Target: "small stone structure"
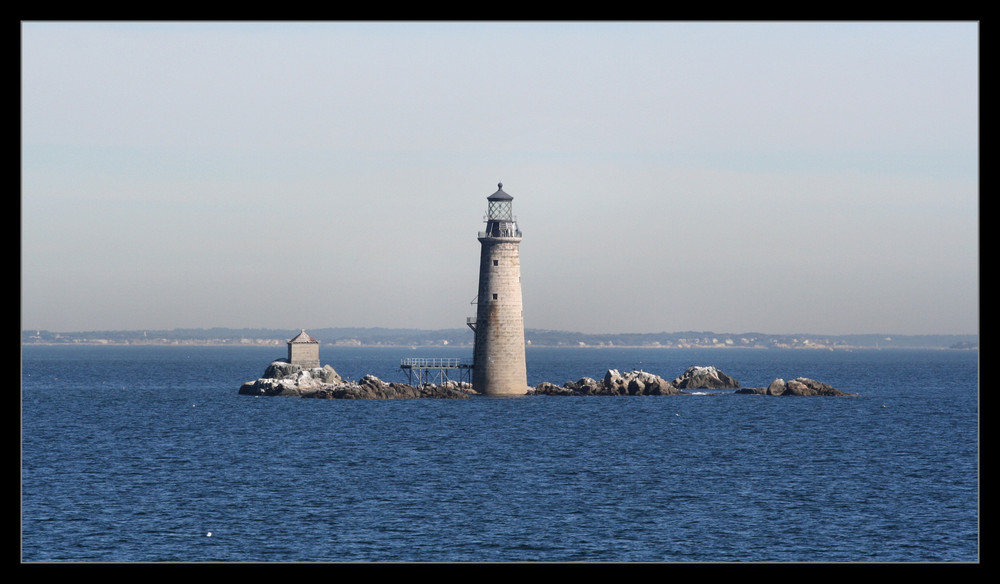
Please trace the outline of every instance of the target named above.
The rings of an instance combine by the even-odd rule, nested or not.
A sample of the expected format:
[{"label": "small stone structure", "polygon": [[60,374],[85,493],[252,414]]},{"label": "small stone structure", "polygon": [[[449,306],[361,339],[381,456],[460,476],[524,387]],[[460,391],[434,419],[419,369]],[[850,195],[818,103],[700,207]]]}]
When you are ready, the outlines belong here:
[{"label": "small stone structure", "polygon": [[316,368],[320,367],[319,348],[319,342],[303,329],[298,335],[288,341],[288,362],[294,365],[298,365],[305,369]]}]

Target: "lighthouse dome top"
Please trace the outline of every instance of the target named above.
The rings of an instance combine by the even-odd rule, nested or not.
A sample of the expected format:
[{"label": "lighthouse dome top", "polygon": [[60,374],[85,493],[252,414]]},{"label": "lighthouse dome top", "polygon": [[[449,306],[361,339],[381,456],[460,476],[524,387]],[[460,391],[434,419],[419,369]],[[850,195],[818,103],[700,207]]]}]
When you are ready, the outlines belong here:
[{"label": "lighthouse dome top", "polygon": [[487,198],[490,201],[509,201],[513,199],[513,197],[507,193],[503,191],[502,186],[503,186],[501,181],[498,185],[498,190]]}]

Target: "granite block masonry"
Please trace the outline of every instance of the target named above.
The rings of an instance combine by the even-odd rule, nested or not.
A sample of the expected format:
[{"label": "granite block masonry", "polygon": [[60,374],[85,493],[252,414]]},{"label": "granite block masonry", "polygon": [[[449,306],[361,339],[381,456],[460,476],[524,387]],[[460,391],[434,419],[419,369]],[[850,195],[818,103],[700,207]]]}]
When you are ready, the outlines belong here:
[{"label": "granite block masonry", "polygon": [[491,396],[525,395],[529,389],[527,383],[519,250],[522,235],[512,211],[512,196],[503,191],[500,182],[497,191],[489,197],[485,231],[479,232],[478,239],[481,244],[481,252],[476,320],[470,324],[475,332],[473,387],[480,394]]},{"label": "granite block masonry", "polygon": [[300,366],[307,369],[320,367],[319,348],[319,342],[303,329],[298,335],[288,341],[288,362],[292,364]]}]

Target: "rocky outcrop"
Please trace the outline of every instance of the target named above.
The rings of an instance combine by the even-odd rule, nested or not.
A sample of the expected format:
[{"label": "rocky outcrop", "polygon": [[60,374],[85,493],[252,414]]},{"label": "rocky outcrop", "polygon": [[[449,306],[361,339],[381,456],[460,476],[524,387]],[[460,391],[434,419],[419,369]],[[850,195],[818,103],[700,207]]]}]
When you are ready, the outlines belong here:
[{"label": "rocky outcrop", "polygon": [[736,389],[735,393],[746,394],[797,396],[856,396],[812,379],[802,377],[786,382],[782,379],[776,379],[766,388],[739,388],[739,382],[712,366],[694,366],[688,368],[683,375],[670,382],[656,375],[641,371],[633,371],[623,374],[614,369],[608,370],[601,381],[586,377],[574,382],[567,382],[560,386],[550,382],[544,382],[538,385],[529,393],[535,395],[570,396],[593,395],[671,395],[690,394],[687,390],[702,389]]},{"label": "rocky outcrop", "polygon": [[239,390],[239,395],[266,396],[288,396],[324,399],[398,399],[431,398],[460,399],[475,393],[469,384],[450,381],[440,385],[427,384],[416,387],[405,384],[386,382],[368,374],[356,383],[344,381],[330,365],[319,368],[306,369],[282,359],[272,362],[265,371],[263,376],[255,381],[244,383]]},{"label": "rocky outcrop", "polygon": [[858,394],[845,393],[827,384],[805,377],[799,377],[787,382],[780,378],[776,379],[766,388],[744,388],[734,392],[741,394],[752,394],[782,396],[857,396]]},{"label": "rocky outcrop", "polygon": [[692,366],[687,369],[684,374],[673,380],[672,384],[679,389],[738,389],[740,386],[739,381],[731,377],[720,371],[713,366]]},{"label": "rocky outcrop", "polygon": [[[581,396],[589,395],[608,396],[682,395],[693,389],[738,389],[735,393],[790,396],[853,396],[857,395],[842,392],[826,384],[802,376],[787,382],[777,378],[766,388],[739,388],[739,382],[714,367],[692,366],[672,382],[649,372],[633,370],[622,374],[616,369],[609,369],[601,380],[585,377],[559,385],[544,381],[528,391],[528,395]],[[415,399],[419,398],[462,399],[478,394],[469,383],[448,381],[440,385],[426,384],[419,386],[384,381],[372,375],[367,375],[357,382],[346,381],[329,365],[319,368],[305,368],[281,358],[269,364],[262,377],[242,385],[238,394],[256,396],[289,396],[323,399]]]},{"label": "rocky outcrop", "polygon": [[303,395],[303,397],[326,399],[415,399],[420,398],[459,399],[468,398],[472,391],[468,383],[447,382],[441,385],[426,384],[419,386],[411,386],[406,384],[383,381],[372,375],[366,375],[357,384],[345,383],[323,387]]},{"label": "rocky outcrop", "polygon": [[295,376],[304,371],[308,371],[311,377],[323,383],[337,383],[342,382],[342,379],[332,366],[326,365],[321,368],[305,368],[300,365],[290,363],[285,359],[278,359],[270,364],[265,371],[262,378],[271,379],[280,379]]},{"label": "rocky outcrop", "polygon": [[567,382],[561,387],[549,382],[544,382],[538,385],[529,393],[535,395],[565,395],[569,396],[580,395],[675,395],[683,393],[667,380],[651,373],[640,371],[631,371],[623,374],[614,368],[606,372],[604,378],[600,381],[587,377],[582,378],[575,382]]}]

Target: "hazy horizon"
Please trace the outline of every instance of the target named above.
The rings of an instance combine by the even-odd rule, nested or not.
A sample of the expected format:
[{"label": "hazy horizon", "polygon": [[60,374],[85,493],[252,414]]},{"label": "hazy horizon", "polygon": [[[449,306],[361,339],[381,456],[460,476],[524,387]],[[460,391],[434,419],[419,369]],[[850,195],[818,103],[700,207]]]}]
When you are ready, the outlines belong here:
[{"label": "hazy horizon", "polygon": [[486,199],[502,180],[524,235],[520,246],[525,328],[604,334],[697,331],[779,334],[979,334],[979,27],[977,22],[29,22],[21,22],[21,329],[62,332],[231,328],[295,329],[357,327],[455,329],[475,314],[479,244]]},{"label": "hazy horizon", "polygon": [[[691,329],[672,331],[654,331],[646,332],[624,331],[607,331],[587,332],[576,330],[525,328],[526,332],[535,332],[577,334],[592,336],[643,335],[707,334],[730,335],[757,334],[772,336],[828,336],[832,337],[849,336],[879,336],[888,335],[904,337],[917,336],[979,336],[979,330],[966,333],[927,333],[905,334],[888,331],[841,333],[827,333],[811,331],[798,331],[776,332],[753,330],[715,330]],[[440,331],[466,331],[468,327],[425,328],[402,327],[398,328],[384,327],[321,326],[308,327],[181,327],[166,329],[108,329],[62,330],[27,328],[22,328],[21,332],[42,331],[55,334],[72,334],[108,332],[119,333],[197,331],[207,331],[218,329],[229,331],[256,330],[272,332],[285,331],[292,334],[300,330],[311,332],[330,329],[337,330],[391,330],[422,332],[430,333]],[[473,336],[469,329],[470,342]]]}]

